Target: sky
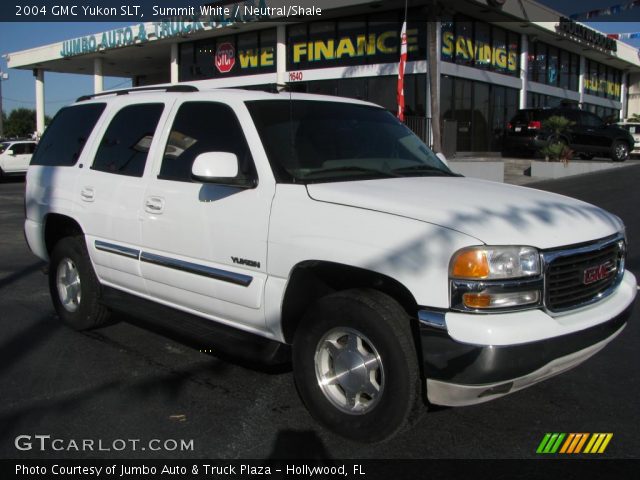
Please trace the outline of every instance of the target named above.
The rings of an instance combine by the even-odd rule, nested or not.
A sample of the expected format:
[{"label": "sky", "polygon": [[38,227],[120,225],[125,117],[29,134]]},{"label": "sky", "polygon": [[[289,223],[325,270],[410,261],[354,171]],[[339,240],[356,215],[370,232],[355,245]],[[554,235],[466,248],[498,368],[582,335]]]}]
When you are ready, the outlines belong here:
[{"label": "sky", "polygon": [[[129,23],[95,23],[87,22],[63,23],[59,22],[15,23],[0,23],[0,55],[31,48],[77,37],[122,27]],[[45,114],[52,116],[60,108],[71,103],[79,96],[93,91],[93,77],[89,75],[60,74],[47,72],[45,76]],[[7,114],[13,109],[22,107],[35,108],[35,83],[31,72],[17,69],[8,70],[5,60],[0,57],[0,70],[9,74],[9,78],[2,81],[2,107]],[[627,2],[629,0],[537,0],[565,14],[577,13]],[[640,32],[640,22],[631,22],[611,21],[612,17],[601,17],[605,21],[585,22],[591,27],[606,33]],[[122,88],[132,85],[128,79],[105,77],[105,89]],[[626,41],[635,47],[640,48],[640,39]]]}]

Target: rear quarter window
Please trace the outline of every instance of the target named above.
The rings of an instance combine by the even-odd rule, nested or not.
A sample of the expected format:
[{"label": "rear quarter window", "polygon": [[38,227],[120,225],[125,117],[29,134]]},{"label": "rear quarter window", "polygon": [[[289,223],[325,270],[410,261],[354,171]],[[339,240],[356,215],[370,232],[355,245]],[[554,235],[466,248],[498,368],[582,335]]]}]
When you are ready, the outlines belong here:
[{"label": "rear quarter window", "polygon": [[60,110],[45,131],[43,136],[39,143],[30,165],[53,166],[72,166],[76,164],[81,154],[87,140],[106,106],[106,103],[93,103],[91,104],[67,107]]}]

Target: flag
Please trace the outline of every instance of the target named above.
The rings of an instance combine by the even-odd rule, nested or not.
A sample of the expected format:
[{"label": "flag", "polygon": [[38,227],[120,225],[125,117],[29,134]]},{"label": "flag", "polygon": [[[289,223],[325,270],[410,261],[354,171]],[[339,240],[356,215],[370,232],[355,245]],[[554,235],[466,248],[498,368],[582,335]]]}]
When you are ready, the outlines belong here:
[{"label": "flag", "polygon": [[403,23],[400,38],[401,36],[401,41],[400,58],[398,72],[397,95],[398,111],[397,116],[400,121],[404,121],[405,104],[404,89],[404,75],[407,58],[407,46],[406,23],[406,19]]}]

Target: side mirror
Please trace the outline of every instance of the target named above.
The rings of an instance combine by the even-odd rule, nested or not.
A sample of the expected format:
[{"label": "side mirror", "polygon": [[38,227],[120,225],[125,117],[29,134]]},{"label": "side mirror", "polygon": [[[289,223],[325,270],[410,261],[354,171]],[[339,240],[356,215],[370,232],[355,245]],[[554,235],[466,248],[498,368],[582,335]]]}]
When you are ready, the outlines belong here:
[{"label": "side mirror", "polygon": [[229,152],[206,152],[197,156],[193,163],[191,174],[194,179],[202,182],[247,188],[254,188],[257,184],[256,179],[248,179],[239,173],[239,163],[236,155]]},{"label": "side mirror", "polygon": [[443,163],[448,167],[448,162],[444,154],[440,152],[438,152],[437,154],[436,152],[436,157]]},{"label": "side mirror", "polygon": [[11,156],[15,156],[15,153],[13,149],[8,149],[6,153]]}]

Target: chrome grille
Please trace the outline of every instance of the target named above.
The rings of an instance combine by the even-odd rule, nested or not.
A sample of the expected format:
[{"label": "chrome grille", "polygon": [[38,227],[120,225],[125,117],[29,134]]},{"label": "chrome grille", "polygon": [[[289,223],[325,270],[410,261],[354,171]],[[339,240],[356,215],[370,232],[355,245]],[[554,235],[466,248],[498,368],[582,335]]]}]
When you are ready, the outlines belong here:
[{"label": "chrome grille", "polygon": [[[595,301],[605,296],[621,279],[624,267],[624,244],[619,238],[615,238],[582,247],[545,253],[546,272],[545,277],[545,299],[546,307],[552,311],[560,311],[578,307]],[[605,266],[610,273],[603,278],[594,278],[586,281],[586,271]]]}]

